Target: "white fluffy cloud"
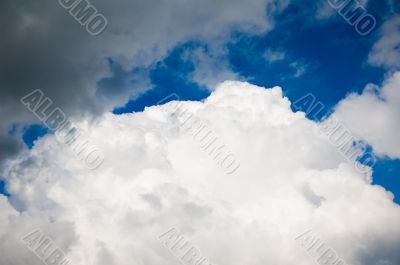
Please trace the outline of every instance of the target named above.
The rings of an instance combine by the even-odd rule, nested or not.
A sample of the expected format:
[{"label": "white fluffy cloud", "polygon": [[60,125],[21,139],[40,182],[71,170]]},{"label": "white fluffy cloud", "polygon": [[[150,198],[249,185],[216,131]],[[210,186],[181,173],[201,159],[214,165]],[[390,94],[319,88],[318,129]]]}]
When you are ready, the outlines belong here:
[{"label": "white fluffy cloud", "polygon": [[400,158],[400,139],[399,135],[400,129],[400,72],[396,72],[386,80],[381,88],[371,84],[366,87],[361,95],[355,94],[350,94],[336,106],[335,115],[354,135],[372,145],[375,153],[381,156],[388,156],[391,158]]},{"label": "white fluffy cloud", "polygon": [[400,69],[400,15],[394,15],[389,19],[385,22],[381,29],[380,34],[380,38],[374,45],[368,59],[371,64],[385,67],[391,69]]},{"label": "white fluffy cloud", "polygon": [[105,154],[105,163],[95,171],[90,171],[51,135],[42,138],[29,153],[9,163],[6,176],[12,198],[0,197],[0,248],[5,250],[0,257],[0,264],[41,264],[21,241],[20,237],[38,228],[51,237],[67,255],[72,264],[120,265],[137,264],[179,264],[178,260],[158,241],[158,236],[173,227],[178,229],[214,264],[255,264],[306,265],[314,262],[293,238],[311,228],[350,265],[397,265],[400,261],[398,250],[400,243],[400,207],[392,202],[392,194],[377,186],[371,185],[371,177],[357,172],[318,131],[317,124],[306,119],[303,112],[292,113],[288,99],[283,96],[280,88],[265,89],[245,83],[229,81],[222,84],[203,102],[183,102],[184,109],[201,119],[241,161],[241,167],[235,174],[227,175],[181,126],[180,117],[173,113],[173,103],[147,108],[144,112],[119,116],[108,114],[91,126],[81,125],[84,132]]}]

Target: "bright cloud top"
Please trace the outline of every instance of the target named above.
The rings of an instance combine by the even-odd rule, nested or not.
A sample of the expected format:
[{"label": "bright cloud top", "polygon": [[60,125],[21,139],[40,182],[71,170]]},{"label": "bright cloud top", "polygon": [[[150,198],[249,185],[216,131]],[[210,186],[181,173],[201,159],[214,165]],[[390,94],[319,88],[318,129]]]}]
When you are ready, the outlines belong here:
[{"label": "bright cloud top", "polygon": [[6,176],[12,198],[0,197],[0,248],[6,251],[0,257],[1,264],[42,264],[21,241],[21,237],[38,228],[54,240],[65,253],[72,264],[120,265],[137,264],[179,264],[178,260],[159,242],[158,237],[174,226],[190,239],[213,264],[296,264],[305,265],[314,262],[294,239],[308,229],[312,229],[332,247],[347,264],[360,265],[395,265],[400,263],[398,248],[400,244],[400,207],[392,202],[392,194],[380,187],[371,185],[371,176],[362,174],[349,164],[319,131],[316,123],[307,119],[302,112],[293,113],[288,99],[283,96],[280,88],[265,89],[246,83],[229,81],[222,84],[203,102],[181,102],[185,110],[202,120],[240,160],[241,166],[234,174],[228,175],[199,145],[184,129],[173,107],[176,102],[148,108],[143,112],[118,116],[107,114],[95,124],[80,123],[76,125],[106,154],[104,164],[95,171],[90,171],[50,134],[37,142],[32,150],[9,164]]}]

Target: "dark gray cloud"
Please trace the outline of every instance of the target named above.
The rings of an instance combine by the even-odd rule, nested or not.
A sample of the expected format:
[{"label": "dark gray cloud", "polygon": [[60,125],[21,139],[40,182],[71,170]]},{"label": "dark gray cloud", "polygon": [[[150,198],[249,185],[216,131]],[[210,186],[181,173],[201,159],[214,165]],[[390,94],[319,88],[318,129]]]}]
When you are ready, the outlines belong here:
[{"label": "dark gray cloud", "polygon": [[[35,89],[40,89],[59,107],[69,116],[81,119],[83,117],[96,117],[116,105],[120,105],[128,99],[149,88],[146,74],[138,75],[142,79],[129,85],[116,86],[114,91],[109,83],[106,90],[107,98],[103,100],[96,97],[97,82],[102,78],[113,77],[114,73],[109,71],[106,58],[111,57],[121,65],[121,73],[128,72],[133,67],[145,68],[166,55],[169,49],[180,43],[190,40],[196,39],[211,43],[223,43],[232,29],[238,29],[252,33],[264,32],[274,25],[267,16],[286,6],[287,1],[260,0],[241,1],[237,0],[231,1],[183,1],[179,0],[165,1],[154,0],[144,1],[118,0],[114,1],[94,0],[89,2],[108,19],[107,28],[99,36],[92,36],[56,1],[39,0],[35,1],[11,0],[2,0],[0,4],[1,41],[0,46],[0,57],[2,61],[0,67],[0,116],[3,126],[0,136],[0,145],[10,144],[6,131],[13,122],[24,123],[37,122],[36,118],[21,105],[19,99]],[[5,153],[18,151],[18,145],[1,149]]]}]

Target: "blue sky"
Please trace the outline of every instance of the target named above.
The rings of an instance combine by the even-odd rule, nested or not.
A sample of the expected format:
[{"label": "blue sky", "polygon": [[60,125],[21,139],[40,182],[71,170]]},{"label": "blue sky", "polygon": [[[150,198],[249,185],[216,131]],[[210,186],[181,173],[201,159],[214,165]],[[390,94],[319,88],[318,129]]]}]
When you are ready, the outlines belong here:
[{"label": "blue sky", "polygon": [[[223,47],[227,50],[224,55],[231,71],[237,74],[242,79],[254,84],[265,87],[281,86],[285,94],[292,102],[299,98],[307,93],[313,93],[329,110],[349,93],[354,92],[360,93],[367,83],[381,84],[385,77],[386,69],[368,64],[368,55],[378,36],[377,30],[366,36],[361,36],[337,14],[328,19],[316,19],[314,14],[317,7],[314,1],[294,1],[285,11],[275,17],[275,26],[272,31],[259,35],[252,35],[237,31],[232,32],[232,39]],[[166,57],[145,69],[135,68],[128,72],[124,72],[119,64],[114,62],[112,58],[107,59],[109,67],[114,76],[101,79],[97,84],[98,93],[103,95],[116,90],[128,90],[135,85],[132,74],[148,71],[151,82],[151,89],[137,97],[128,101],[122,105],[114,107],[113,114],[119,114],[141,111],[147,106],[155,105],[161,99],[172,93],[178,94],[182,100],[200,100],[209,96],[210,92],[207,88],[198,84],[188,77],[195,69],[195,63],[184,59],[184,54],[200,47],[208,52],[208,44],[197,41],[188,41],[173,48]],[[400,204],[400,160],[380,159],[374,169],[374,183],[381,185],[394,193],[396,202]],[[30,149],[36,140],[46,134],[47,130],[39,125],[35,124],[25,128],[22,138]],[[386,2],[372,1],[368,6],[368,10],[377,17],[378,26],[382,24],[388,13],[388,6]],[[279,54],[278,58],[268,62],[265,54],[269,52]],[[296,73],[299,68],[303,70]]]}]

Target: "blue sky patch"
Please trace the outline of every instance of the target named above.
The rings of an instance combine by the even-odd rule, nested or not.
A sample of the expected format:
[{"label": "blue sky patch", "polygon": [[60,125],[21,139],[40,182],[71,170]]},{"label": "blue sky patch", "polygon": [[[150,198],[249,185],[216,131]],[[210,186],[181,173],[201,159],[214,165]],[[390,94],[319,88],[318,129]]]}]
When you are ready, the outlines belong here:
[{"label": "blue sky patch", "polygon": [[398,204],[400,204],[400,159],[395,160],[385,159],[379,159],[373,168],[374,169],[373,174],[373,184],[379,185],[392,192],[395,197],[394,201]]},{"label": "blue sky patch", "polygon": [[136,99],[130,100],[123,106],[115,108],[113,111],[114,114],[119,114],[143,111],[145,107],[156,105],[161,100],[167,97],[173,93],[177,94],[180,98],[180,100],[202,100],[210,95],[210,91],[206,88],[200,86],[193,82],[189,81],[187,77],[195,69],[193,63],[184,59],[183,54],[185,51],[196,48],[200,44],[191,43],[187,43],[176,48],[163,60],[154,65],[150,71],[150,77],[153,87],[145,93]]},{"label": "blue sky patch", "polygon": [[44,136],[49,132],[48,128],[38,124],[34,124],[25,128],[22,137],[24,142],[28,147],[30,150],[33,146],[35,141]]},{"label": "blue sky patch", "polygon": [[11,195],[7,192],[6,187],[6,183],[2,180],[0,178],[0,194],[2,194],[8,197],[9,196]]}]

